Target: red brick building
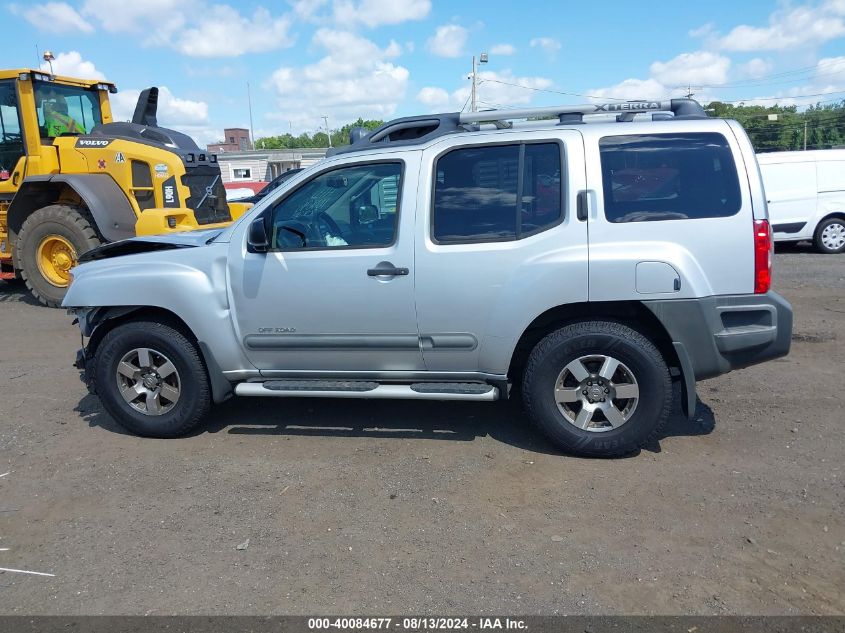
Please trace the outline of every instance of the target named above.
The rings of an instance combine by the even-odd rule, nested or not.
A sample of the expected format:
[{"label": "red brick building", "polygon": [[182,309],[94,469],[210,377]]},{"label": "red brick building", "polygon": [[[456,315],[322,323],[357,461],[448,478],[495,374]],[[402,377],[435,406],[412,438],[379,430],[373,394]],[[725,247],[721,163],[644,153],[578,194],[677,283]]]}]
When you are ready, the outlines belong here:
[{"label": "red brick building", "polygon": [[241,152],[253,149],[250,139],[249,130],[244,128],[226,128],[224,131],[224,141],[220,143],[208,145],[208,152],[216,154],[236,152]]}]

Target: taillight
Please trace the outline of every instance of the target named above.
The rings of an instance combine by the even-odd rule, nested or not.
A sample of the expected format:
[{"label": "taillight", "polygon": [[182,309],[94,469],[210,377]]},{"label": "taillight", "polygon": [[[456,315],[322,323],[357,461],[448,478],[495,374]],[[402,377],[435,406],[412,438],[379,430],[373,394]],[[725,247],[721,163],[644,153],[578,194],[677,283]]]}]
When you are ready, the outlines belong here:
[{"label": "taillight", "polygon": [[757,294],[763,294],[769,291],[771,287],[773,243],[771,228],[768,220],[754,220],[754,245],[755,281],[754,292]]}]

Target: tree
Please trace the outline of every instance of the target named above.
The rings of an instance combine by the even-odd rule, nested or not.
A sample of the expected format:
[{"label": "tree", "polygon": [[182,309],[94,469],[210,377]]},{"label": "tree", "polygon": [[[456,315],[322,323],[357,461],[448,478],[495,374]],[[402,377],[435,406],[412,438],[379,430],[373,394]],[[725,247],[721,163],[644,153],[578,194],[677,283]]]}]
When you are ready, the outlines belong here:
[{"label": "tree", "polygon": [[[328,137],[325,131],[318,131],[311,135],[304,133],[294,137],[289,133],[278,136],[263,137],[256,140],[255,145],[256,149],[290,149],[323,148],[328,147]],[[365,120],[360,117],[357,121],[346,124],[331,133],[332,146],[342,146],[348,144],[350,130],[355,127],[362,127],[369,131],[376,129],[384,123],[380,120]]]},{"label": "tree", "polygon": [[[807,136],[807,149],[825,149],[840,146],[845,142],[845,100],[837,103],[811,106],[799,113],[796,106],[777,106],[737,105],[720,102],[712,102],[707,107],[715,117],[735,119],[745,128],[757,152],[800,150],[804,148],[805,123]],[[775,115],[774,120],[770,120],[770,115]]]}]

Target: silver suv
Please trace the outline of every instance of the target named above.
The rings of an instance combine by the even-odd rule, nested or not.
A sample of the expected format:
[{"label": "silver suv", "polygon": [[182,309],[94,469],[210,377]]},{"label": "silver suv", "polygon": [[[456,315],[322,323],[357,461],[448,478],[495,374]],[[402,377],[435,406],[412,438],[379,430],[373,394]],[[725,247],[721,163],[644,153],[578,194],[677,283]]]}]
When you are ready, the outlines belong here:
[{"label": "silver suv", "polygon": [[680,383],[681,407],[690,416],[696,406],[695,381],[788,354],[793,317],[788,302],[770,290],[772,241],[763,186],[752,146],[737,122],[708,118],[696,101],[679,100],[432,115],[395,120],[367,135],[354,130],[350,144],[290,179],[228,229],[132,239],[103,246],[84,255],[63,304],[74,311],[87,342],[76,363],[108,412],[127,429],[144,436],[171,437],[188,433],[206,416],[212,403],[238,396],[495,401],[519,392],[529,417],[559,446],[573,453],[604,456],[628,453],[660,433],[673,407],[673,382]]}]

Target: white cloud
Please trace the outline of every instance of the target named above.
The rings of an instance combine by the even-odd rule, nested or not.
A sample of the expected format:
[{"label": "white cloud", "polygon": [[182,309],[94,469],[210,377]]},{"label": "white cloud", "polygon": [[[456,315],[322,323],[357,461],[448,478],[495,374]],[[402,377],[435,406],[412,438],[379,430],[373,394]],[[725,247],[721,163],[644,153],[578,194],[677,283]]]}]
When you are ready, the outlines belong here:
[{"label": "white cloud", "polygon": [[[687,86],[692,86],[694,92],[696,86],[706,86],[723,84],[728,81],[732,63],[729,58],[710,51],[703,50],[680,54],[667,61],[655,61],[649,66],[649,78],[629,78],[611,86],[589,89],[588,94],[599,99],[637,100],[642,99],[661,99],[673,96],[683,96],[687,91]],[[710,95],[698,93],[695,97],[703,102],[711,100]]]},{"label": "white cloud", "polygon": [[[175,96],[168,87],[162,85],[159,89],[158,110],[157,118],[161,126],[180,130],[187,126],[195,126],[209,123],[209,111],[207,102],[180,98]],[[110,97],[114,120],[121,121],[131,120],[141,89],[125,89]]]},{"label": "white cloud", "polygon": [[829,40],[845,36],[845,3],[841,0],[827,0],[815,6],[808,4],[793,8],[787,7],[774,12],[769,17],[769,25],[764,27],[741,25],[734,28],[726,35],[717,40],[717,44],[721,49],[734,51],[785,50],[806,46],[810,47],[817,46]]},{"label": "white cloud", "polygon": [[291,20],[286,16],[274,17],[264,8],[257,8],[251,19],[243,16],[236,10],[226,5],[216,5],[201,16],[195,27],[183,30],[175,37],[175,48],[183,54],[199,57],[233,57],[248,53],[262,52],[291,46],[294,40],[290,34]]},{"label": "white cloud", "polygon": [[266,85],[278,94],[276,111],[268,117],[285,122],[290,121],[296,129],[315,129],[323,115],[330,115],[330,126],[339,125],[358,118],[385,118],[391,116],[405,96],[409,74],[407,69],[390,61],[401,54],[402,46],[392,41],[384,50],[368,39],[351,32],[323,28],[315,33],[311,44],[326,51],[326,55],[317,62],[300,68],[282,67],[275,71]]},{"label": "white cloud", "polygon": [[548,37],[537,37],[539,38],[534,38],[530,41],[530,45],[533,49],[538,47],[544,50],[548,55],[553,57],[561,48],[561,43],[556,39]]},{"label": "white cloud", "polygon": [[754,58],[747,62],[738,66],[739,73],[742,77],[754,79],[758,79],[768,74],[772,71],[773,65],[770,61],[759,58]]},{"label": "white cloud", "polygon": [[249,17],[228,4],[213,3],[206,0],[147,0],[127,3],[123,0],[85,0],[81,14],[92,20],[99,21],[103,28],[110,32],[137,35],[143,44],[149,46],[168,46],[185,55],[197,57],[233,57],[252,52],[265,52],[291,46],[294,40],[290,32],[292,21],[291,15],[275,15],[260,6]]},{"label": "white cloud", "polygon": [[450,97],[448,92],[441,88],[428,86],[421,89],[417,95],[417,100],[430,108],[434,111],[446,107],[450,101]]},{"label": "white cloud", "polygon": [[490,49],[490,53],[493,55],[507,56],[515,54],[516,50],[514,46],[510,44],[505,43],[501,44],[495,45]]},{"label": "white cloud", "polygon": [[124,32],[145,33],[153,35],[164,32],[168,34],[177,30],[185,23],[185,14],[198,14],[199,4],[196,0],[145,0],[141,2],[127,2],[123,0],[85,0],[82,6],[81,13],[90,19],[98,21],[109,32]]},{"label": "white cloud", "polygon": [[[159,93],[157,117],[159,126],[177,130],[190,136],[203,148],[209,143],[217,142],[222,133],[221,129],[211,125],[208,104],[204,101],[181,98],[174,95],[167,86],[159,86]],[[131,120],[141,89],[125,89],[111,96],[111,104],[113,115],[115,121],[126,121]]]},{"label": "white cloud", "polygon": [[464,49],[468,36],[468,30],[462,26],[452,24],[439,26],[436,30],[435,35],[428,39],[426,46],[431,53],[437,56],[442,57],[454,58],[464,55]]},{"label": "white cloud", "polygon": [[692,38],[709,38],[713,34],[714,30],[714,25],[712,22],[708,22],[697,28],[689,30],[688,35]]},{"label": "white cloud", "polygon": [[12,3],[8,8],[13,14],[21,16],[41,31],[60,34],[64,33],[89,34],[94,32],[94,27],[87,21],[70,5],[64,2],[48,2],[44,4],[35,4],[24,7]]},{"label": "white cloud", "polygon": [[668,88],[655,79],[651,78],[645,80],[633,78],[629,78],[619,83],[609,87],[592,89],[588,92],[593,96],[600,99],[614,99],[627,100],[650,99],[659,99],[665,97],[669,92]]},{"label": "white cloud", "polygon": [[839,93],[845,90],[845,75],[842,74],[845,69],[845,56],[825,58],[818,60],[813,76],[808,79],[808,83],[799,86],[795,86],[769,94],[759,95],[755,98],[743,101],[749,105],[770,105],[777,103],[784,106],[789,105],[805,106],[813,104],[826,98],[822,96],[803,96],[807,95],[819,95],[825,93]]},{"label": "white cloud", "polygon": [[[105,79],[105,75],[96,68],[94,63],[83,59],[80,53],[76,51],[59,52],[52,62],[52,69],[55,74],[68,76],[83,79]],[[41,69],[50,72],[50,65],[44,61],[41,65]]]},{"label": "white cloud", "polygon": [[650,71],[652,78],[664,85],[682,85],[686,84],[699,85],[725,84],[732,61],[726,57],[707,51],[698,51],[690,53],[683,53],[666,62],[655,61],[650,67]]},{"label": "white cloud", "polygon": [[382,25],[393,25],[408,21],[424,19],[431,11],[431,0],[361,0],[357,3],[352,0],[335,0],[334,7],[334,17],[341,27],[358,22],[370,27],[374,27]]},{"label": "white cloud", "polygon": [[307,21],[313,18],[318,11],[328,4],[328,0],[293,0],[290,3],[297,17],[303,20]]}]

